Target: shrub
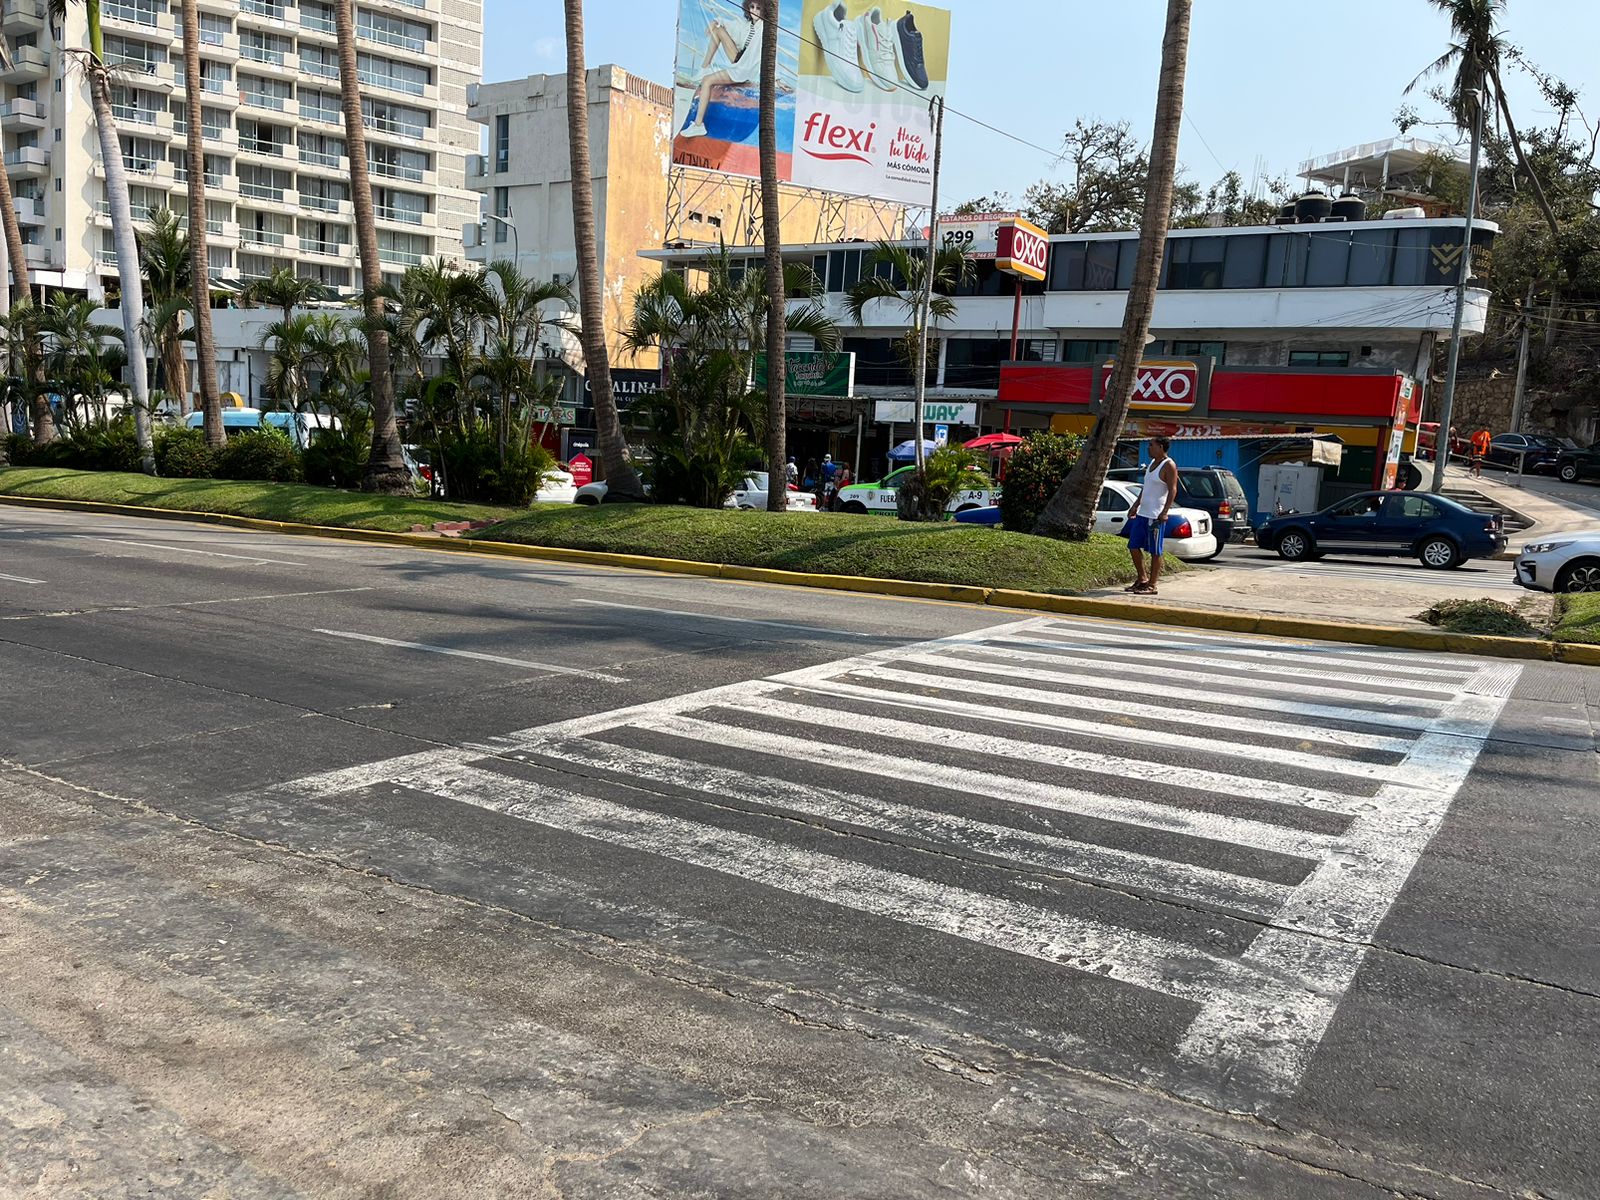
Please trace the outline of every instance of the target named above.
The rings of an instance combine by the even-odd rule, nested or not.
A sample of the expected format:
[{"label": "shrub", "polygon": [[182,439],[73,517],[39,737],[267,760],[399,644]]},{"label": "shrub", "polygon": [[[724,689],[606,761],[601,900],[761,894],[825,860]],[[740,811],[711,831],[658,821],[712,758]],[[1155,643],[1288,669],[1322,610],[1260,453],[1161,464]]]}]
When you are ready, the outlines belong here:
[{"label": "shrub", "polygon": [[1008,530],[1031,534],[1040,514],[1078,460],[1082,447],[1082,439],[1075,435],[1038,432],[1030,435],[1024,444],[1016,448],[1006,465],[1000,504],[1003,525]]},{"label": "shrub", "polygon": [[359,488],[370,456],[372,433],[372,421],[369,413],[363,408],[345,416],[340,428],[322,430],[302,455],[306,483],[350,489]]},{"label": "shrub", "polygon": [[50,443],[35,445],[30,439],[17,435],[10,435],[5,444],[12,465],[52,467],[97,471],[120,471],[139,472],[142,468],[132,417],[128,415],[111,420],[78,426]]},{"label": "shrub", "polygon": [[272,427],[248,430],[233,436],[217,455],[214,471],[216,478],[278,482],[297,482],[302,476],[301,455],[288,436]]},{"label": "shrub", "polygon": [[936,521],[945,519],[950,501],[959,491],[992,487],[992,481],[984,469],[984,459],[975,452],[959,447],[945,446],[926,458],[923,478],[919,480],[913,473],[898,489],[897,503],[899,519],[913,521]]},{"label": "shrub", "polygon": [[155,435],[155,452],[158,475],[168,478],[211,478],[215,472],[217,455],[206,443],[203,430],[196,428],[166,427]]},{"label": "shrub", "polygon": [[1419,615],[1419,619],[1453,633],[1522,637],[1537,636],[1537,631],[1511,606],[1500,602],[1483,599],[1452,599],[1436,603]]},{"label": "shrub", "polygon": [[439,433],[438,446],[449,497],[454,500],[525,508],[532,503],[546,475],[556,465],[553,456],[543,447],[521,440],[520,435],[508,446],[504,464],[501,459],[497,432],[492,422],[473,421],[464,426],[448,426]]}]

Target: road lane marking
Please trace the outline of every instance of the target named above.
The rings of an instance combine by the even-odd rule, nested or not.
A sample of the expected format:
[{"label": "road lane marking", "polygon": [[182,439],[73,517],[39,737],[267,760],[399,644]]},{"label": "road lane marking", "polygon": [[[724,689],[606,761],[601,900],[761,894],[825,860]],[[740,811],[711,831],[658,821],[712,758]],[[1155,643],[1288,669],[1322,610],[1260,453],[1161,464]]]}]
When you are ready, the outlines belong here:
[{"label": "road lane marking", "polygon": [[823,640],[832,640],[840,637],[876,641],[904,640],[892,634],[876,634],[842,630],[830,630],[820,627],[770,620],[725,616],[707,613],[642,606],[587,599],[574,599],[570,604],[711,621],[743,624],[812,634]]},{"label": "road lane marking", "polygon": [[1218,990],[1239,993],[1267,982],[1254,970],[1186,944],[1017,901],[777,843],[759,837],[464,766],[414,780],[400,778],[397,785],[562,831],[751,881],[782,891],[927,929],[1200,1003],[1213,1000]]},{"label": "road lane marking", "polygon": [[88,540],[145,549],[156,549],[263,564],[307,568],[308,564],[253,556],[239,555],[152,542],[140,539],[117,539],[94,535],[72,534],[75,539]]},{"label": "road lane marking", "polygon": [[628,682],[624,677],[597,671],[570,667],[533,660],[522,659],[420,643],[392,639],[361,633],[323,629],[316,629],[312,631],[327,636],[396,648],[531,669],[539,671],[612,682]]},{"label": "road lane marking", "polygon": [[4,580],[26,584],[43,584],[47,581],[26,577],[0,573],[0,580]]},{"label": "road lane marking", "polygon": [[688,790],[763,805],[816,818],[950,846],[1134,890],[1154,892],[1185,900],[1264,915],[1280,909],[1292,886],[1126,850],[1089,844],[1042,832],[973,819],[834,788],[819,788],[776,777],[650,752],[606,741],[554,738],[547,741],[522,743],[528,752],[569,765]]},{"label": "road lane marking", "polygon": [[300,592],[221,598],[206,600],[190,600],[148,605],[108,606],[13,615],[0,617],[4,621],[21,621],[62,618],[109,613],[128,613],[277,600],[365,592],[377,590],[371,587],[358,587]]}]

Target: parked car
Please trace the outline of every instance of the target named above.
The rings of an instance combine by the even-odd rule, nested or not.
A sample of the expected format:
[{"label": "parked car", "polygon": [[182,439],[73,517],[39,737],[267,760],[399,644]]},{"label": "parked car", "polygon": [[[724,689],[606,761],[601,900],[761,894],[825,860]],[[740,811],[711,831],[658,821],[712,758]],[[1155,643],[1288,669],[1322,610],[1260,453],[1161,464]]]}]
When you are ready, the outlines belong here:
[{"label": "parked car", "polygon": [[1556,439],[1544,436],[1508,433],[1495,436],[1491,441],[1489,450],[1484,460],[1486,464],[1514,471],[1520,468],[1526,473],[1549,473],[1554,471],[1564,448]]},{"label": "parked car", "polygon": [[1311,561],[1329,553],[1342,554],[1415,556],[1427,567],[1450,569],[1471,558],[1491,557],[1505,549],[1507,542],[1501,515],[1485,516],[1445,497],[1414,492],[1363,492],[1316,513],[1294,513],[1264,521],[1256,530],[1257,544],[1289,561]]},{"label": "parked car", "polygon": [[1600,593],[1600,529],[1540,536],[1538,541],[1525,545],[1520,552],[1516,564],[1516,579],[1521,586],[1535,590],[1565,593]]},{"label": "parked car", "polygon": [[[1218,557],[1224,546],[1216,534],[1211,514],[1201,509],[1175,505],[1170,510],[1165,535],[1166,552],[1184,561],[1207,561]],[[1141,491],[1141,487],[1119,480],[1109,480],[1103,485],[1095,519],[1095,533],[1122,534],[1137,505]]]},{"label": "parked car", "polygon": [[[594,481],[576,489],[572,498],[575,503],[586,505],[597,505],[603,502],[608,490],[607,484],[603,481]],[[643,484],[644,491],[648,494],[650,489],[648,484]]]},{"label": "parked car", "polygon": [[[1244,542],[1252,531],[1248,498],[1241,483],[1230,469],[1218,467],[1178,468],[1179,489],[1175,504],[1186,508],[1203,510],[1211,515],[1214,533],[1221,546]],[[1108,480],[1135,483],[1142,482],[1146,467],[1114,469],[1108,473]]]},{"label": "parked car", "polygon": [[535,497],[535,502],[550,503],[571,503],[576,499],[577,491],[573,475],[563,467],[558,467],[546,473]]},{"label": "parked car", "polygon": [[[1166,551],[1185,561],[1202,561],[1215,558],[1221,551],[1222,545],[1217,536],[1209,514],[1202,510],[1174,507],[1169,513],[1165,536]],[[1140,489],[1119,480],[1108,480],[1102,491],[1095,521],[1095,532],[1117,534],[1122,532],[1137,502]],[[1002,523],[1001,509],[996,505],[966,509],[956,514],[954,520],[958,523],[997,527]]]},{"label": "parked car", "polygon": [[[745,477],[741,487],[735,490],[725,502],[724,507],[745,510],[763,510],[767,508],[769,493],[769,474],[765,472],[754,472]],[[792,512],[816,512],[818,508],[816,494],[803,492],[793,485],[788,485],[786,510]]]},{"label": "parked car", "polygon": [[[839,511],[857,514],[875,513],[890,515],[897,513],[898,487],[915,472],[915,466],[906,466],[891,472],[879,481],[852,485],[839,490],[838,497]],[[998,503],[998,488],[973,488],[960,491],[948,502],[947,511],[953,514]]]},{"label": "parked car", "polygon": [[[303,450],[310,446],[323,430],[340,428],[341,423],[336,416],[312,412],[274,411],[266,412],[253,408],[223,409],[222,415],[225,435],[230,438],[247,431],[258,430],[264,427],[277,429],[291,439],[299,449]],[[184,424],[189,429],[203,428],[204,414],[197,411],[187,415]]]},{"label": "parked car", "polygon": [[1600,478],[1600,441],[1584,449],[1565,448],[1558,457],[1554,469],[1557,476],[1562,480],[1568,483],[1590,478]]}]

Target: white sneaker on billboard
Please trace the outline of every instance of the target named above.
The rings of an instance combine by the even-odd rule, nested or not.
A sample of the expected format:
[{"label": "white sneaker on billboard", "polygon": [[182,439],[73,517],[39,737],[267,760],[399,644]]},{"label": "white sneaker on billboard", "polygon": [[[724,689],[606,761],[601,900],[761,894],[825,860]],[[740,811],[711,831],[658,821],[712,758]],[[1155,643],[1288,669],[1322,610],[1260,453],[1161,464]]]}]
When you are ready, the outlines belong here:
[{"label": "white sneaker on billboard", "polygon": [[858,93],[864,91],[864,80],[859,65],[859,35],[856,23],[848,18],[848,10],[842,2],[831,6],[818,13],[814,20],[814,28],[831,76],[842,87],[848,91]]},{"label": "white sneaker on billboard", "polygon": [[680,135],[685,138],[700,138],[708,136],[707,127],[703,120],[697,120],[682,129]]},{"label": "white sneaker on billboard", "polygon": [[884,16],[881,8],[874,6],[858,20],[861,55],[867,69],[867,75],[876,86],[887,91],[896,89],[900,80],[894,28]]}]

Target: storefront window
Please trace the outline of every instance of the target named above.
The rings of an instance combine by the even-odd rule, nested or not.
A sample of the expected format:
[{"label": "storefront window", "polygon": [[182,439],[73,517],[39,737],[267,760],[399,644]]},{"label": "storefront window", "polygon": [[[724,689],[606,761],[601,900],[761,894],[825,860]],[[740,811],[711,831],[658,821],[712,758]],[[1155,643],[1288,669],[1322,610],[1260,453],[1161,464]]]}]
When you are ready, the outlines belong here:
[{"label": "storefront window", "polygon": [[1088,243],[1079,241],[1052,244],[1049,274],[1049,286],[1051,291],[1084,291],[1084,277]]},{"label": "storefront window", "polygon": [[1211,237],[1171,239],[1168,244],[1166,287],[1183,290],[1219,288],[1222,283],[1226,237]]},{"label": "storefront window", "polygon": [[1292,367],[1330,367],[1341,368],[1349,366],[1350,356],[1349,351],[1335,351],[1299,350],[1290,352],[1288,365]]}]

